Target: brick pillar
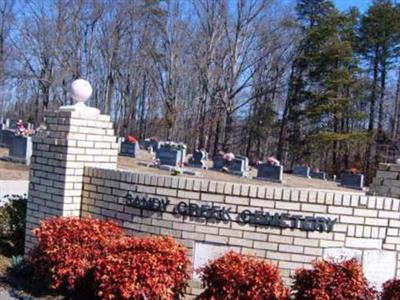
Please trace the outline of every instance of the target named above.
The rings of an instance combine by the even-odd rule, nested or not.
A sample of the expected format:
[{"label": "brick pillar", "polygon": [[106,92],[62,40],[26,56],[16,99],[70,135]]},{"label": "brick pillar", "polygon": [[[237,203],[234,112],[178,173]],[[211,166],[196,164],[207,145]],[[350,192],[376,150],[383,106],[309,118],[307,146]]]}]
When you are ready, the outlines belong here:
[{"label": "brick pillar", "polygon": [[26,230],[25,254],[32,249],[36,242],[31,230],[38,227],[41,220],[54,216],[80,216],[84,166],[96,166],[104,168],[116,168],[118,155],[118,146],[110,116],[100,114],[98,110],[94,109],[70,106],[55,112],[49,112],[45,114],[46,130],[33,137],[33,149],[29,189]]}]

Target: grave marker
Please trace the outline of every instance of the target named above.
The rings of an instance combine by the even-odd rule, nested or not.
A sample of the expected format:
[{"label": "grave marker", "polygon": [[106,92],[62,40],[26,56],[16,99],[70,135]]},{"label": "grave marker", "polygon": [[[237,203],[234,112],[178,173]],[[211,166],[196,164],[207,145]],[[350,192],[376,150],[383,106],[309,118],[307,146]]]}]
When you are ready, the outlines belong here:
[{"label": "grave marker", "polygon": [[268,163],[263,163],[258,166],[258,170],[256,179],[271,181],[282,183],[283,181],[283,166],[280,166],[272,165]]},{"label": "grave marker", "polygon": [[245,160],[235,158],[235,159],[230,162],[229,165],[229,169],[230,173],[235,175],[244,176],[247,172],[246,168],[245,167]]},{"label": "grave marker", "polygon": [[226,165],[226,161],[223,156],[224,155],[216,155],[218,156],[214,156],[213,161],[213,169],[218,170],[222,170]]},{"label": "grave marker", "polygon": [[310,169],[309,167],[301,166],[295,166],[293,169],[293,174],[298,176],[303,177],[310,179]]},{"label": "grave marker", "polygon": [[175,147],[167,144],[163,144],[156,152],[156,158],[160,160],[160,164],[162,165],[177,166],[183,166],[183,163],[186,155],[186,151],[185,147],[179,148],[179,146]]},{"label": "grave marker", "polygon": [[364,175],[362,174],[354,174],[346,172],[345,172],[341,174],[341,185],[345,187],[352,188],[356,189],[363,190],[364,184]]},{"label": "grave marker", "polygon": [[319,172],[311,171],[310,174],[311,178],[316,179],[327,180],[327,174],[324,172]]},{"label": "grave marker", "polygon": [[139,144],[138,142],[134,143],[128,141],[124,141],[120,143],[120,155],[124,156],[133,157],[135,158],[139,156],[140,152]]},{"label": "grave marker", "polygon": [[12,130],[4,129],[5,130],[1,130],[0,137],[0,145],[1,147],[10,148],[12,141],[12,137],[14,136],[14,132]]},{"label": "grave marker", "polygon": [[11,141],[9,152],[9,156],[12,161],[15,161],[23,163],[27,165],[30,165],[31,161],[32,151],[32,141],[31,137],[19,136],[14,136],[16,135],[12,136]]},{"label": "grave marker", "polygon": [[190,167],[199,168],[207,168],[207,163],[206,165],[207,159],[207,152],[203,150],[195,150],[193,154],[188,163],[188,164]]}]

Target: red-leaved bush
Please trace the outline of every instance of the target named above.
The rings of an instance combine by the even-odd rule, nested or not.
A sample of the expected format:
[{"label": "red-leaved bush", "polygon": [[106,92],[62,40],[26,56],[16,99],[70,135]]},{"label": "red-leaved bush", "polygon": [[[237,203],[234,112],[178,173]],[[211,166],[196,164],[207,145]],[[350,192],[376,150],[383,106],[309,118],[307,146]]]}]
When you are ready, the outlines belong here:
[{"label": "red-leaved bush", "polygon": [[370,287],[368,282],[363,273],[361,264],[355,259],[350,260],[330,261],[325,260],[313,262],[313,269],[301,269],[297,271],[294,277],[293,288],[295,300],[369,300],[376,299],[377,292],[374,288]]},{"label": "red-leaved bush", "polygon": [[205,288],[204,292],[197,298],[200,300],[255,300],[285,300],[289,299],[290,293],[283,283],[280,272],[276,266],[269,262],[252,256],[244,255],[232,251],[219,258],[218,258],[199,270],[201,279]]},{"label": "red-leaved bush", "polygon": [[381,300],[400,300],[400,279],[394,279],[388,281],[383,284],[383,289],[381,297]]},{"label": "red-leaved bush", "polygon": [[44,277],[50,277],[52,288],[66,288],[70,290],[74,290],[80,282],[88,276],[90,271],[95,264],[96,259],[103,256],[106,247],[112,242],[124,236],[122,230],[115,222],[109,221],[103,221],[91,218],[85,218],[81,219],[72,217],[68,218],[55,217],[42,222],[41,227],[36,229],[34,233],[38,239],[38,243],[29,260],[37,275]]},{"label": "red-leaved bush", "polygon": [[78,294],[83,293],[85,299],[97,297],[104,299],[129,299],[142,300],[149,299],[172,300],[183,294],[189,278],[188,266],[190,262],[187,257],[185,247],[176,242],[173,238],[161,237],[149,237],[137,238],[123,235],[122,229],[115,222],[86,218],[64,218],[56,217],[47,220],[34,232],[38,239],[38,245],[32,253],[29,260],[37,275],[50,280],[52,288],[69,290]]},{"label": "red-leaved bush", "polygon": [[165,237],[154,237],[142,238],[126,237],[111,245],[110,254],[98,263],[95,269],[95,279],[99,288],[99,295],[104,299],[176,299],[177,296],[182,296],[187,284],[189,277],[188,269],[190,262],[187,257],[186,252],[186,248],[178,243],[173,238]]}]

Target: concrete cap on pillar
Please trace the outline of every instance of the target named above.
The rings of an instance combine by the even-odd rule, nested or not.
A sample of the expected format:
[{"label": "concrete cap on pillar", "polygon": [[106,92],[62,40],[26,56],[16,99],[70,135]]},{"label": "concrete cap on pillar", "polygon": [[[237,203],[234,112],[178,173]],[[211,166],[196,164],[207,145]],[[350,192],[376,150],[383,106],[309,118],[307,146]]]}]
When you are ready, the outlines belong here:
[{"label": "concrete cap on pillar", "polygon": [[59,110],[68,111],[77,111],[88,114],[100,114],[100,111],[98,109],[86,106],[85,103],[90,97],[93,91],[91,84],[87,80],[81,79],[77,79],[72,82],[70,90],[70,94],[74,101],[75,101],[75,105],[66,106],[62,106]]},{"label": "concrete cap on pillar", "polygon": [[74,81],[73,81],[71,85],[71,89],[70,94],[71,92],[71,97],[75,100],[75,104],[76,103],[84,102],[89,99],[91,95],[93,90],[91,84],[86,80],[82,79],[78,79]]}]

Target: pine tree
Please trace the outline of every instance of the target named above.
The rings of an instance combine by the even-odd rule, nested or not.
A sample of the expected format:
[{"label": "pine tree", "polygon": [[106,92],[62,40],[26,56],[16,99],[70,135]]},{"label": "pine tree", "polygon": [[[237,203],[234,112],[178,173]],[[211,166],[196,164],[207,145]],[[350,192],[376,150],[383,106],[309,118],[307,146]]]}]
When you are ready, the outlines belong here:
[{"label": "pine tree", "polygon": [[[395,58],[399,53],[400,39],[400,9],[390,0],[376,0],[363,17],[362,17],[359,36],[360,42],[360,52],[370,66],[370,71],[372,75],[371,90],[369,99],[370,103],[368,129],[369,133],[374,140],[373,147],[369,147],[366,156],[367,167],[372,171],[377,165],[379,158],[375,146],[383,143],[385,139],[385,135],[383,130],[384,108],[384,104],[387,76],[388,72],[392,66]],[[375,157],[373,165],[370,164],[371,155]],[[377,114],[377,105],[378,107],[378,117]]]}]

